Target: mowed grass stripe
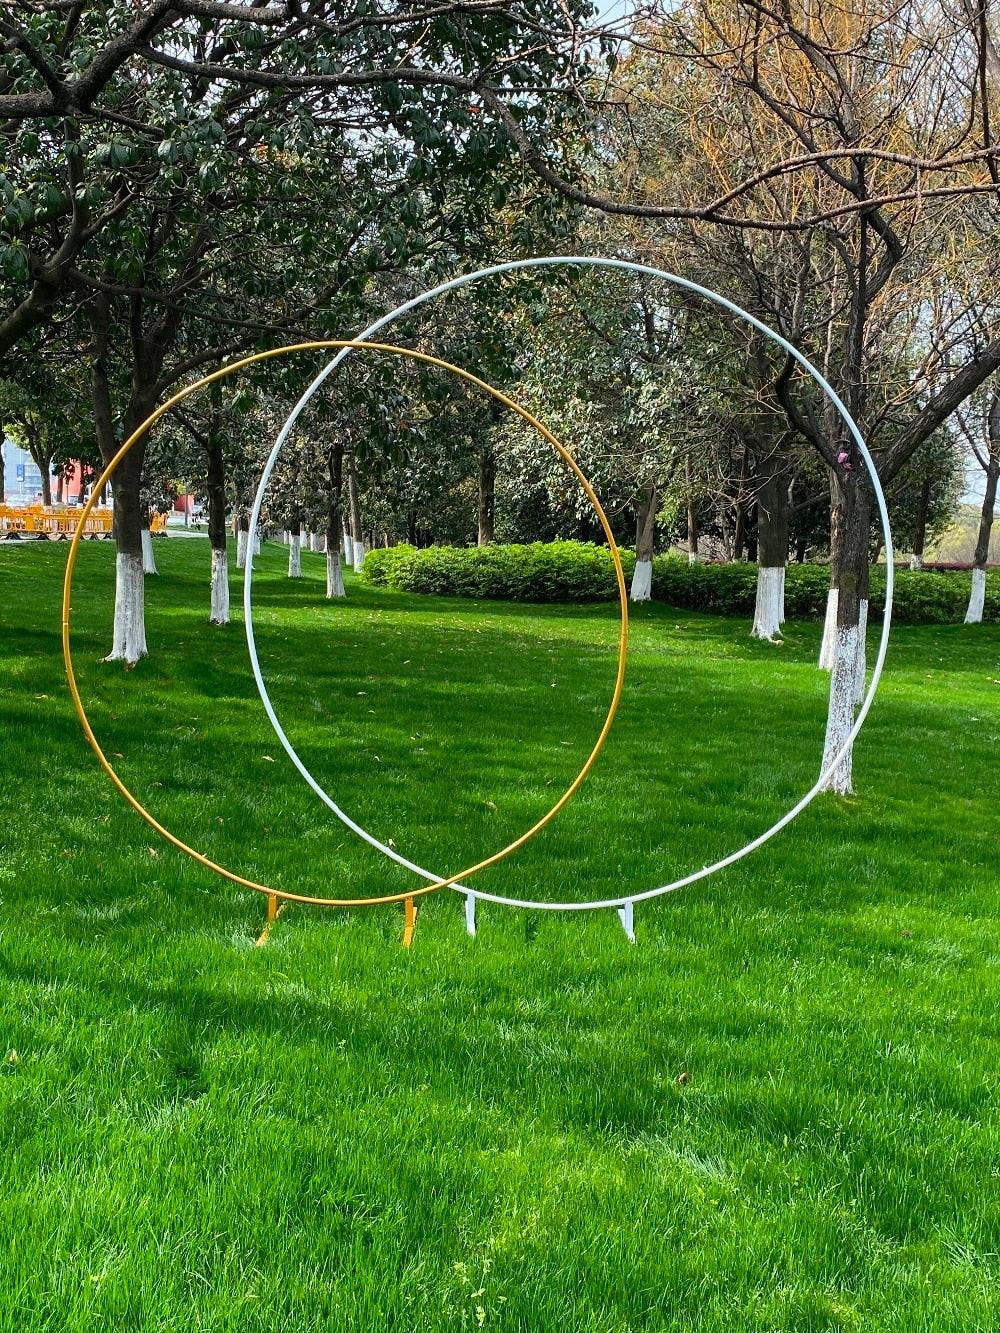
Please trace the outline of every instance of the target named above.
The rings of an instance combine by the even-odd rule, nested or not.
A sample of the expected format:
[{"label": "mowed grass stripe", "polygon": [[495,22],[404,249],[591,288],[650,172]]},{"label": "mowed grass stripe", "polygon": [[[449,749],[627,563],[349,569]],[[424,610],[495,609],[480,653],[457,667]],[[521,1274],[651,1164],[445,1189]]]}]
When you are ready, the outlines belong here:
[{"label": "mowed grass stripe", "polygon": [[[261,951],[262,900],[215,880],[157,841],[108,785],[82,740],[60,677],[58,599],[64,548],[0,549],[0,703],[8,776],[1,793],[0,1232],[7,1240],[0,1329],[650,1329],[981,1329],[997,1322],[997,1119],[996,725],[1000,638],[994,626],[897,631],[881,696],[857,750],[857,799],[823,799],[766,849],[715,880],[638,910],[634,948],[611,912],[564,917],[481,905],[477,940],[465,936],[460,897],[443,892],[423,905],[413,950],[400,950],[401,912],[288,909]],[[260,560],[262,654],[282,718],[350,812],[435,869],[452,870],[526,825],[577,768],[599,725],[613,676],[614,608],[503,607],[379,594],[351,581],[348,604],[323,603],[320,558],[307,556],[300,586],[281,578],[285,551],[267,546]],[[502,892],[585,897],[627,880],[641,888],[700,864],[765,826],[814,780],[821,745],[826,681],[813,667],[819,627],[793,624],[782,648],[750,642],[746,625],[653,607],[637,612],[622,717],[593,776],[549,831],[481,882]],[[151,658],[131,674],[98,662],[110,628],[111,551],[84,547],[76,605],[81,678],[100,734],[136,791],[197,844],[253,873],[362,893],[414,883],[335,826],[275,746],[249,678],[241,627],[207,627],[207,545],[158,542],[159,579],[149,581]]]}]

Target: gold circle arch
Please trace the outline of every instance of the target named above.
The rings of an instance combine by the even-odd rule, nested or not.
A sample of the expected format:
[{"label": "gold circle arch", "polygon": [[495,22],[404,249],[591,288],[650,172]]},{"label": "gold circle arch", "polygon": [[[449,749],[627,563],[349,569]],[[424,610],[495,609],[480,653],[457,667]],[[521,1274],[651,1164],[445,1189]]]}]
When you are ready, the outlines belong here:
[{"label": "gold circle arch", "polygon": [[[541,421],[508,396],[473,373],[427,353],[392,344],[344,340],[315,340],[268,349],[242,358],[184,387],[150,414],[127,439],[102,472],[80,514],[69,549],[62,598],[62,647],[69,688],[85,736],[103,769],[126,801],[161,837],[202,866],[236,884],[278,900],[330,907],[363,907],[411,901],[450,886],[504,859],[540,832],[571,799],[593,767],[609,733],[622,693],[628,644],[628,614],[625,578],[619,553],[608,518],[590,482],[567,449]],[[378,897],[336,899],[292,892],[259,883],[211,860],[161,824],[121,779],[99,744],[83,704],[74,669],[71,648],[72,583],[78,550],[86,522],[100,494],[125,456],[162,416],[201,389],[257,363],[295,353],[331,349],[343,349],[390,354],[435,367],[458,376],[516,413],[553,447],[578,480],[597,515],[608,542],[613,561],[621,611],[616,676],[610,706],[597,739],[576,777],[553,805],[534,825],[501,849],[468,868],[421,887]]]}]

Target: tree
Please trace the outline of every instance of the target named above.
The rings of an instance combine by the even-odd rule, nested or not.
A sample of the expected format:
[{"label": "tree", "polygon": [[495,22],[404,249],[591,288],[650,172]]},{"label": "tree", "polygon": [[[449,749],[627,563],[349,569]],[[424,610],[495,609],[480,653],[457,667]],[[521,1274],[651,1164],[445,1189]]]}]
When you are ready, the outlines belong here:
[{"label": "tree", "polygon": [[[697,309],[664,283],[628,274],[590,271],[563,275],[547,294],[545,308],[532,316],[536,322],[518,391],[573,450],[613,516],[627,510],[632,516],[637,559],[631,594],[634,601],[649,600],[656,527],[663,496],[683,477],[687,499],[707,489],[709,471],[729,472],[722,459],[731,452],[735,436],[733,422],[726,417],[722,390],[711,382],[706,365],[723,379],[727,373],[724,350]],[[541,450],[515,422],[512,435],[528,495],[542,501],[539,484],[544,477],[546,507],[555,515],[562,509],[570,522],[589,522],[587,498],[573,486],[556,458]],[[556,521],[562,535],[579,535]]]},{"label": "tree", "polygon": [[[311,311],[321,307],[337,333],[352,319],[373,276],[432,253],[445,240],[448,254],[460,254],[518,184],[514,145],[478,93],[516,100],[523,123],[545,123],[557,138],[569,124],[565,95],[587,64],[572,10],[554,6],[538,20],[504,4],[422,5],[391,16],[361,14],[346,20],[333,4],[249,6],[191,2],[153,5],[138,19],[131,5],[115,4],[100,10],[41,3],[5,24],[7,85],[0,84],[0,111],[9,118],[6,230],[0,248],[12,300],[0,328],[0,351],[56,310],[70,286],[90,318],[95,414],[105,460],[178,380],[265,337],[301,331]],[[137,515],[144,442],[139,441],[117,475],[116,535],[120,566],[113,657],[131,661],[144,650]],[[333,218],[338,232],[325,249],[316,239]],[[273,256],[292,260],[283,274],[260,264]],[[290,266],[295,296],[281,287]]]},{"label": "tree", "polygon": [[[347,14],[332,0],[249,5],[198,0],[160,0],[138,7],[123,0],[97,6],[35,0],[0,15],[0,122],[7,130],[0,190],[5,207],[0,252],[6,306],[0,318],[0,355],[57,309],[72,268],[91,242],[128,213],[135,199],[159,179],[160,155],[188,142],[192,108],[195,136],[212,125],[215,102],[238,102],[257,115],[258,134],[277,148],[309,121],[340,127],[360,140],[373,133],[386,136],[415,186],[442,182],[465,161],[475,161],[484,177],[517,152],[508,126],[547,136],[552,153],[571,131],[592,48],[581,25],[589,6],[544,4],[534,14],[495,0],[415,1],[388,14],[374,7]],[[118,173],[105,186],[99,176],[104,165]],[[506,188],[502,178],[492,186],[498,205]]]},{"label": "tree", "polygon": [[[686,57],[662,61],[671,136],[657,146],[658,174],[644,177],[644,215],[656,215],[663,191],[710,211],[707,195],[726,193],[728,217],[702,212],[753,256],[748,270],[762,312],[772,305],[771,320],[822,368],[873,448],[882,485],[886,487],[962,401],[1000,365],[1000,332],[994,329],[975,354],[945,361],[926,329],[936,277],[953,260],[954,242],[970,215],[986,213],[998,196],[988,118],[982,115],[976,74],[983,60],[965,20],[915,3],[889,6],[877,1],[775,10],[750,0],[724,5],[711,0],[693,0],[649,31],[649,46]],[[817,451],[830,470],[832,507],[832,593],[836,624],[824,770],[843,748],[851,728],[863,660],[873,489],[858,450],[840,418],[793,363],[778,364],[771,391],[791,428]],[[761,263],[757,238],[767,233],[795,237],[794,246],[774,251],[783,280],[767,281],[775,263]],[[852,790],[849,751],[828,780],[836,791]],[[692,146],[710,147],[707,172]],[[917,202],[930,170],[942,173]],[[646,161],[641,144],[633,163],[638,174]],[[709,229],[696,227],[699,246]]]},{"label": "tree", "polygon": [[984,474],[984,491],[972,571],[972,585],[965,623],[981,623],[984,609],[986,573],[1000,470],[1000,383],[995,378],[993,384],[970,398],[968,409],[955,413],[958,427]]},{"label": "tree", "polygon": [[52,505],[52,476],[76,460],[85,465],[93,462],[96,452],[93,427],[88,415],[78,360],[73,352],[60,346],[48,360],[41,359],[36,340],[26,340],[16,355],[8,358],[5,368],[12,378],[0,380],[0,426],[28,452],[41,473],[43,505]]}]

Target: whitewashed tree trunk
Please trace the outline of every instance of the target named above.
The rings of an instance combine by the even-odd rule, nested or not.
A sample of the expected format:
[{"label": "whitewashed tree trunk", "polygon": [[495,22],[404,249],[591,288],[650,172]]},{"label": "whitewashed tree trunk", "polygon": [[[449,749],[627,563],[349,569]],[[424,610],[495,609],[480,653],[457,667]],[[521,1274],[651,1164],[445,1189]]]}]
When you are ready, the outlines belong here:
[{"label": "whitewashed tree trunk", "polygon": [[314,549],[321,553],[325,553],[327,549],[327,541],[325,535],[322,533],[317,533],[316,536]]},{"label": "whitewashed tree trunk", "polygon": [[652,563],[655,547],[655,526],[658,503],[658,490],[655,480],[649,478],[637,493],[634,501],[636,522],[636,543],[635,548],[636,562],[630,592],[630,599],[634,602],[646,602],[651,601]]},{"label": "whitewashed tree trunk", "polygon": [[974,556],[970,597],[965,623],[981,623],[983,618],[986,586],[986,568],[989,558],[989,551],[998,484],[1000,480],[1000,383],[994,390],[987,421],[989,441],[988,455],[985,459],[976,451],[980,463],[985,462],[986,482],[981,510],[979,530]]},{"label": "whitewashed tree trunk", "polygon": [[854,725],[856,704],[863,687],[869,570],[869,549],[871,518],[874,501],[871,484],[864,473],[852,467],[831,471],[831,517],[832,583],[837,590],[836,601],[837,622],[835,632],[823,770],[836,763],[835,769],[824,781],[824,788],[846,796],[853,791],[853,757],[850,750],[838,761],[837,756],[846,746]]},{"label": "whitewashed tree trunk", "polygon": [[260,536],[259,530],[255,533],[254,546],[254,555],[259,555],[261,550],[261,536]]},{"label": "whitewashed tree trunk", "polygon": [[246,569],[249,532],[239,527],[237,535],[237,569]]},{"label": "whitewashed tree trunk", "polygon": [[828,593],[827,604],[823,635],[818,664],[820,669],[827,670],[833,670],[836,648],[836,636],[838,612],[838,592],[837,588],[831,588]]},{"label": "whitewashed tree trunk", "polygon": [[144,623],[144,581],[142,555],[118,552],[116,560],[116,586],[113,643],[112,651],[105,660],[110,661],[120,660],[131,666],[147,653]]},{"label": "whitewashed tree trunk", "polygon": [[[832,668],[828,717],[822,767],[824,771],[844,744],[854,724],[859,638],[859,626],[836,627],[834,660]],[[823,785],[823,790],[830,790],[842,795],[852,794],[852,748],[847,753]]]},{"label": "whitewashed tree trunk", "polygon": [[868,609],[869,604],[867,599],[861,598],[859,602],[859,632],[856,653],[855,680],[855,705],[860,704],[864,697],[866,686],[867,663],[866,652]]},{"label": "whitewashed tree trunk", "polygon": [[365,550],[363,536],[363,529],[357,469],[357,455],[352,451],[345,454],[343,460],[347,485],[349,522],[344,525],[350,528],[353,546],[352,553],[352,565],[355,572],[360,572],[364,564]]},{"label": "whitewashed tree trunk", "polygon": [[635,566],[630,589],[630,600],[634,602],[647,602],[651,600],[652,573],[652,560],[637,560]]},{"label": "whitewashed tree trunk", "polygon": [[[789,539],[788,529],[789,519],[788,479],[784,467],[784,451],[775,441],[773,421],[765,416],[760,423],[758,446],[761,479],[757,495],[758,563],[754,619],[750,635],[772,642],[780,637],[780,628],[784,620],[784,599]],[[759,374],[766,373],[758,368]]]},{"label": "whitewashed tree trunk", "polygon": [[688,561],[689,565],[693,565],[699,563],[699,555],[697,552],[688,550]]},{"label": "whitewashed tree trunk", "polygon": [[141,531],[142,558],[144,574],[156,575],[158,573],[155,561],[151,533],[148,527],[143,527]]},{"label": "whitewashed tree trunk", "polygon": [[343,550],[346,563],[353,568],[354,563],[353,546],[353,540],[349,532],[345,530],[343,540]]},{"label": "whitewashed tree trunk", "polygon": [[326,595],[328,599],[346,596],[339,550],[335,550],[328,547],[326,555],[327,581],[327,588]]},{"label": "whitewashed tree trunk", "polygon": [[923,559],[922,554],[917,554],[915,553],[910,556],[909,567],[911,571],[920,571],[923,567]]},{"label": "whitewashed tree trunk", "polygon": [[780,636],[780,626],[784,619],[785,566],[767,567],[760,565],[758,569],[754,618],[751,636],[770,641]]},{"label": "whitewashed tree trunk", "polygon": [[986,584],[986,570],[982,568],[973,568],[972,575],[971,593],[965,620],[966,624],[981,623],[983,619]]},{"label": "whitewashed tree trunk", "polygon": [[210,623],[216,625],[223,625],[230,623],[230,604],[228,578],[228,559],[226,550],[213,548],[211,554],[211,600]]},{"label": "whitewashed tree trunk", "polygon": [[302,578],[301,563],[301,535],[293,532],[290,537],[288,567],[288,578]]}]

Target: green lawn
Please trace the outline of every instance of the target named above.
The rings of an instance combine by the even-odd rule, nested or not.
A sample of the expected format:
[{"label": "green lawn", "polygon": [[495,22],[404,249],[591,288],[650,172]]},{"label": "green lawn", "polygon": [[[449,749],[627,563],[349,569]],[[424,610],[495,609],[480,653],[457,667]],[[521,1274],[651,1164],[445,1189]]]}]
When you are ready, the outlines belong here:
[{"label": "green lawn", "polygon": [[[619,1333],[629,1330],[989,1330],[1000,1324],[1000,913],[997,900],[1000,626],[902,629],[895,634],[882,691],[855,752],[856,799],[823,798],[764,850],[717,878],[636,910],[637,944],[629,945],[613,911],[559,915],[480,905],[478,938],[465,935],[462,897],[446,889],[423,903],[413,949],[402,950],[399,906],[350,912],[290,906],[260,949],[265,900],[210,875],[160,841],[112,789],[83,740],[63,682],[58,603],[66,546],[0,546],[0,699],[5,777],[0,796],[0,1333],[508,1330]],[[546,608],[414,598],[350,584],[346,604],[322,600],[322,557],[305,555],[301,584],[283,578],[284,550],[268,545],[258,563],[259,647],[279,712],[302,755],[352,815],[433,871],[455,873],[533,823],[574,775],[598,732],[613,683],[615,607]],[[821,753],[827,679],[814,668],[820,626],[792,624],[783,647],[750,641],[747,625],[653,606],[638,609],[620,717],[594,774],[555,823],[520,853],[476,879],[481,888],[519,896],[580,899],[644,890],[716,858],[767,826],[813,783]],[[163,821],[217,860],[282,888],[337,897],[396,892],[418,882],[352,838],[305,788],[267,726],[249,674],[242,625],[209,629],[207,542],[157,542],[160,575],[147,586],[150,658],[129,674],[98,659],[109,645],[113,552],[103,544],[82,547],[75,601],[76,664],[95,728],[124,778]]]}]

